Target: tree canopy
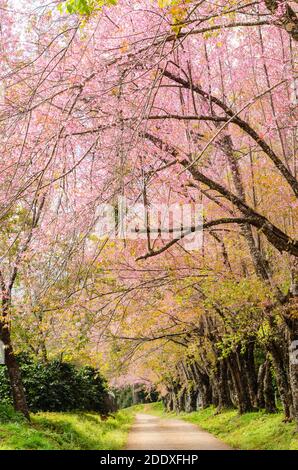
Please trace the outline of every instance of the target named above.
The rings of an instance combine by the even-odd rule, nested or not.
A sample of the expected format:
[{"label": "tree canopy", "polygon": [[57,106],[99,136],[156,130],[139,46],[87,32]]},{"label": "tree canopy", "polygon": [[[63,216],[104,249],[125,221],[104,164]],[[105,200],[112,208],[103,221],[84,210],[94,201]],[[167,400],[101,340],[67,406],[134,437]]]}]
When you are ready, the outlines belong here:
[{"label": "tree canopy", "polygon": [[[1,295],[0,338],[6,346],[6,359],[16,407],[26,414],[26,402],[15,352],[26,351],[46,362],[62,354],[65,360],[101,368],[115,386],[143,382],[158,389],[169,409],[192,409],[213,403],[219,408],[234,406],[241,412],[259,408],[275,411],[277,393],[283,405],[286,419],[298,419],[298,367],[294,355],[298,332],[297,300],[298,290],[297,70],[298,2],[233,0],[212,2],[193,0],[153,1],[105,1],[69,0],[48,5],[39,2],[19,9],[13,1],[0,0],[2,19],[1,78],[2,88],[0,105],[2,146],[0,198],[1,214],[0,239],[0,279]],[[202,222],[175,236],[174,224],[168,237],[160,230],[160,219],[152,231],[147,216],[144,234],[134,225],[130,237],[119,236],[121,221],[118,204],[122,197],[130,208],[141,202],[147,215],[154,206],[203,207]],[[97,232],[100,219],[109,208],[115,208],[116,236]],[[202,249],[190,250],[185,243],[190,235],[203,228]]]}]

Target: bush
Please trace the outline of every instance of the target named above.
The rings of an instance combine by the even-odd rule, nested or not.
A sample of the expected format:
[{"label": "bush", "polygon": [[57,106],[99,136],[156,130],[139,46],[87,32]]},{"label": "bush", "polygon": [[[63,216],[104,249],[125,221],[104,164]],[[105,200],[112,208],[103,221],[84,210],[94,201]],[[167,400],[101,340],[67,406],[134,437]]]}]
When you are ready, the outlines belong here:
[{"label": "bush", "polygon": [[[91,367],[77,367],[72,364],[54,360],[47,363],[37,362],[26,356],[19,356],[18,360],[21,368],[24,387],[25,388],[28,405],[32,412],[45,411],[96,411],[106,415],[109,411],[109,396],[106,381],[99,372]],[[8,377],[6,368],[0,368],[0,403],[4,404],[8,404],[12,402]]]},{"label": "bush", "polygon": [[158,401],[159,395],[157,391],[153,389],[148,389],[145,385],[141,384],[136,384],[133,386],[130,385],[120,388],[114,390],[118,407],[121,409],[129,407],[133,405],[140,404],[150,403]]}]

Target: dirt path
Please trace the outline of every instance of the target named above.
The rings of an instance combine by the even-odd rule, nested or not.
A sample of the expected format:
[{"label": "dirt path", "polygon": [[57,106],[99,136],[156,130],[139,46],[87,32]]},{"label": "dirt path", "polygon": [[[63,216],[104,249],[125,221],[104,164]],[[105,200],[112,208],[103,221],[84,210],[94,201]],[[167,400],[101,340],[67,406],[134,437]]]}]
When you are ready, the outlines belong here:
[{"label": "dirt path", "polygon": [[128,439],[127,450],[231,450],[231,448],[207,432],[194,425],[178,419],[163,419],[155,416],[144,414],[137,414],[136,419],[131,431]]}]

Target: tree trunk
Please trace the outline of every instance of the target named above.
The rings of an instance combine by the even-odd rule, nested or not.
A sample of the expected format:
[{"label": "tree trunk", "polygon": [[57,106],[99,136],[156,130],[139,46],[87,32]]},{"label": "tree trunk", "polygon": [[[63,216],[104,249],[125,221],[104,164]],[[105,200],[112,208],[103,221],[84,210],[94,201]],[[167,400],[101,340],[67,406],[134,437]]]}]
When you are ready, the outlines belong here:
[{"label": "tree trunk", "polygon": [[186,398],[186,402],[185,411],[187,412],[191,412],[196,411],[197,407],[197,400],[198,392],[197,388],[191,386],[187,393]]},{"label": "tree trunk", "polygon": [[257,405],[259,409],[261,409],[265,408],[264,386],[264,381],[266,370],[266,361],[260,365],[258,373],[258,377],[257,381],[258,385],[257,402]]},{"label": "tree trunk", "polygon": [[[243,183],[238,161],[235,157],[235,153],[232,139],[230,135],[226,135],[220,139],[220,143],[225,154],[227,158],[228,163],[230,167],[235,188],[237,196],[241,198],[244,202],[246,199],[245,188]],[[264,280],[269,280],[268,268],[267,264],[261,251],[258,247],[255,241],[253,234],[252,227],[248,224],[242,224],[240,228],[243,235],[246,240],[254,266],[256,272],[259,277]]]},{"label": "tree trunk", "polygon": [[283,353],[282,346],[278,344],[275,340],[270,340],[270,343],[268,345],[268,350],[271,355],[276,378],[277,385],[281,400],[283,405],[285,417],[285,421],[290,421],[293,417],[293,403],[292,396],[287,369],[286,360]]},{"label": "tree trunk", "polygon": [[298,260],[297,258],[293,260],[292,272],[291,289],[292,298],[286,312],[286,323],[288,327],[289,333],[289,372],[291,389],[292,393],[293,407],[293,412],[296,423],[298,428]]},{"label": "tree trunk", "polygon": [[217,368],[217,372],[216,377],[217,385],[218,403],[216,412],[219,413],[224,409],[233,407],[229,386],[228,377],[228,369],[226,359],[223,359],[219,361]]},{"label": "tree trunk", "polygon": [[264,385],[264,394],[265,408],[266,412],[270,413],[274,413],[277,411],[275,401],[274,387],[273,386],[271,368],[271,363],[269,357],[267,357],[265,364]]},{"label": "tree trunk", "polygon": [[[292,393],[293,407],[293,416],[296,422],[298,430],[298,318],[294,318],[292,315],[291,320],[286,321],[289,328],[289,352],[290,356],[289,361],[289,371],[290,385]],[[295,309],[295,313],[297,316],[296,308],[298,308],[297,302],[297,298],[295,298],[295,302],[296,306]]]},{"label": "tree trunk", "polygon": [[212,390],[208,379],[208,384],[206,380],[206,383],[202,382],[202,384],[199,390],[199,394],[198,398],[197,407],[199,409],[204,409],[211,405],[212,403]]},{"label": "tree trunk", "polygon": [[179,413],[186,410],[185,409],[185,408],[187,396],[187,391],[185,387],[185,386],[180,385],[176,392],[177,400],[177,410]]},{"label": "tree trunk", "polygon": [[166,396],[164,397],[164,401],[166,408],[167,411],[169,412],[173,411],[173,401],[171,392],[168,392]]},{"label": "tree trunk", "polygon": [[212,391],[210,383],[209,376],[201,370],[198,365],[194,363],[192,366],[193,376],[198,390],[197,397],[196,409],[202,409],[206,408],[212,404]]},{"label": "tree trunk", "polygon": [[245,370],[249,392],[251,402],[254,408],[258,408],[257,391],[257,379],[254,354],[255,342],[256,341],[252,340],[248,343],[245,353],[243,356],[242,360]]},{"label": "tree trunk", "polygon": [[237,406],[240,414],[247,412],[253,411],[253,406],[251,402],[247,380],[246,374],[244,373],[243,369],[240,365],[241,360],[240,355],[237,351],[231,353],[228,358],[228,365],[231,375],[233,382],[234,387],[237,397]]},{"label": "tree trunk", "polygon": [[9,328],[7,324],[0,324],[0,337],[3,342],[5,346],[5,363],[7,367],[9,377],[13,400],[15,411],[22,413],[30,422],[30,417],[23,385],[22,382],[20,369],[15,356],[13,349]]}]

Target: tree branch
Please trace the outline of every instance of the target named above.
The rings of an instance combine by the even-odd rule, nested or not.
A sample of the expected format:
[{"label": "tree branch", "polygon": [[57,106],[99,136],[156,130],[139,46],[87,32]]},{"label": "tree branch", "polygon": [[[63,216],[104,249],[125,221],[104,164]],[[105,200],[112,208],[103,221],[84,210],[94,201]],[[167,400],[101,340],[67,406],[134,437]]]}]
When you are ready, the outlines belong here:
[{"label": "tree branch", "polygon": [[206,92],[198,86],[164,69],[163,75],[173,81],[180,84],[185,88],[191,90],[206,99],[212,102],[222,109],[230,118],[230,122],[235,123],[239,127],[255,141],[264,152],[269,157],[276,167],[284,177],[292,189],[295,195],[298,197],[298,181],[288,169],[282,161],[267,143],[248,123],[241,118],[228,106],[222,101],[216,97]]},{"label": "tree branch", "polygon": [[[179,159],[179,154],[178,150],[169,144],[165,143],[158,137],[147,132],[145,132],[141,135],[150,141],[161,150],[169,154],[175,159],[177,164],[179,164],[188,170],[196,181],[204,184],[224,197],[235,205],[244,216],[239,218],[221,219],[227,221],[222,223],[235,223],[239,224],[248,223],[254,226],[260,230],[274,247],[281,252],[285,251],[297,257],[298,257],[298,240],[292,238],[285,233],[273,224],[264,216],[260,214],[240,198],[220,184],[209,178],[192,165],[190,166],[191,161],[185,158]],[[172,240],[167,244],[165,249],[156,250],[158,255],[181,239],[181,238]],[[219,222],[217,220],[203,225],[203,228],[208,228]]]}]

